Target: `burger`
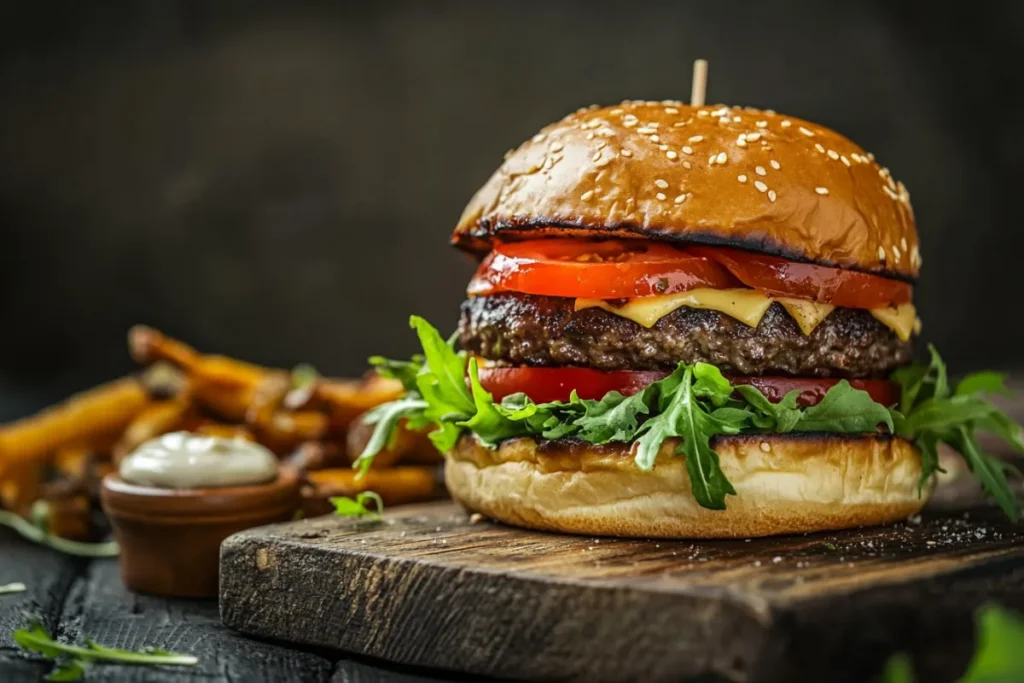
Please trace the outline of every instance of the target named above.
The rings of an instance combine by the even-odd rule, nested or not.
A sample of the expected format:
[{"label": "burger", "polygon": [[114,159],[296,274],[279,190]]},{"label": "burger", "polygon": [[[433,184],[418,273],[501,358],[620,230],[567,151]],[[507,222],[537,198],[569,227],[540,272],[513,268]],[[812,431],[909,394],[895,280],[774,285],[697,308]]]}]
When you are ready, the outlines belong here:
[{"label": "burger", "polygon": [[1021,428],[985,397],[1005,390],[999,374],[978,372],[953,385],[933,347],[926,363],[911,363],[921,326],[912,299],[922,261],[909,192],[873,156],[840,134],[809,121],[751,108],[632,101],[582,109],[543,129],[513,152],[467,205],[450,242],[481,261],[461,308],[457,332],[448,339],[422,317],[412,319],[423,353],[406,362],[371,358],[379,372],[403,381],[406,395],[367,414],[376,431],[355,466],[366,470],[400,425],[426,430],[446,459],[446,482],[451,495],[466,508],[510,525],[580,534],[680,538],[761,536],[891,523],[919,512],[934,485],[942,443],[960,453],[987,493],[1014,519],[1020,511],[1003,461],[982,451],[976,436],[987,430],[1022,452]]}]

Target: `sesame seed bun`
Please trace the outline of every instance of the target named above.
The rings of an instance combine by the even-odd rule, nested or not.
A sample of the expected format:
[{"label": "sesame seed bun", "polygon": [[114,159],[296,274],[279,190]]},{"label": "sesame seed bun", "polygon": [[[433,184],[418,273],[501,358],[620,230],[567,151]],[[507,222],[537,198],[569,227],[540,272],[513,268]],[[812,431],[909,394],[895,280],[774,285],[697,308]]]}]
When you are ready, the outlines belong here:
[{"label": "sesame seed bun", "polygon": [[820,264],[859,270],[914,281],[921,267],[916,230],[908,191],[866,152],[842,135],[814,123],[766,111],[720,106],[691,107],[677,102],[626,102],[613,107],[583,109],[549,126],[514,151],[467,206],[451,238],[454,245],[478,253],[486,252],[494,239],[527,239],[556,235],[639,237],[737,247]]},{"label": "sesame seed bun", "polygon": [[471,436],[464,436],[449,455],[446,470],[447,487],[454,498],[469,509],[508,524],[543,530],[592,535],[676,538],[743,538],[893,523],[919,512],[931,491],[927,486],[919,497],[920,452],[905,439],[881,435],[850,436],[814,434],[719,436],[712,444],[719,456],[723,471],[738,493],[727,497],[724,512],[702,508],[693,497],[684,457],[672,454],[679,442],[671,439],[662,446],[652,472],[637,469],[628,444],[593,445],[573,440],[538,441],[526,438],[508,441],[491,451]]}]

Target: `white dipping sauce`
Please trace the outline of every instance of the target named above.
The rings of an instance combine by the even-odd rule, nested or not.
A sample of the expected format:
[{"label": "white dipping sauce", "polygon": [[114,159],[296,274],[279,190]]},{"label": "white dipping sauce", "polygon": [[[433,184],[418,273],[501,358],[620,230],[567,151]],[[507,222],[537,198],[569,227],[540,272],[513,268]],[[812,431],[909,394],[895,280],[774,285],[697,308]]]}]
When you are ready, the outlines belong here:
[{"label": "white dipping sauce", "polygon": [[188,432],[172,432],[145,442],[121,462],[119,473],[124,481],[136,485],[175,489],[242,486],[266,483],[275,479],[278,471],[278,462],[273,453],[261,445],[241,439],[231,439],[193,434]]}]

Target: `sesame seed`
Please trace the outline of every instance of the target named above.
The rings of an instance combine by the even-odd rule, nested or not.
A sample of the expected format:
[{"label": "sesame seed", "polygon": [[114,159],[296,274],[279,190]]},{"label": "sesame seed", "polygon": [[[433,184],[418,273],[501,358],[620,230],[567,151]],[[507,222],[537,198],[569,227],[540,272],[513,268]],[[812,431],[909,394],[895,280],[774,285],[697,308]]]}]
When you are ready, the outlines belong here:
[{"label": "sesame seed", "polygon": [[760,448],[763,452],[767,453],[771,451],[771,447],[769,443],[766,441],[762,441],[760,444]]},{"label": "sesame seed", "polygon": [[744,183],[747,182],[748,177],[744,174],[741,174],[737,176],[737,178],[740,183]]},{"label": "sesame seed", "polygon": [[746,141],[744,137],[740,136],[737,140],[736,142],[737,146],[742,147],[746,147]]},{"label": "sesame seed", "polygon": [[777,113],[773,110],[771,109],[767,109],[763,111],[765,112],[763,113],[774,116]]},{"label": "sesame seed", "polygon": [[661,138],[657,135],[651,135],[650,138],[651,142],[655,143],[659,143]]},{"label": "sesame seed", "polygon": [[840,159],[845,166],[850,167],[851,163],[848,158],[844,155],[840,155]]},{"label": "sesame seed", "polygon": [[586,138],[588,140],[593,140],[594,138],[594,131],[593,133],[592,131],[587,133]]},{"label": "sesame seed", "polygon": [[755,169],[755,173],[760,176],[765,176],[766,174],[766,170],[761,166],[756,166]]},{"label": "sesame seed", "polygon": [[838,160],[839,156],[834,150],[829,149],[827,152],[827,156],[830,158],[834,160]]},{"label": "sesame seed", "polygon": [[771,161],[770,159],[770,164],[773,169],[778,170],[780,169],[780,165],[778,161],[773,159]]},{"label": "sesame seed", "polygon": [[759,180],[753,182],[756,189],[761,192],[766,192],[767,188],[766,184]]},{"label": "sesame seed", "polygon": [[544,163],[542,166],[543,169],[550,169],[553,165],[554,163],[551,157],[547,157],[549,158],[546,158]]},{"label": "sesame seed", "polygon": [[879,259],[883,261],[885,260],[886,256],[885,250],[882,246],[878,246],[878,251]]},{"label": "sesame seed", "polygon": [[742,118],[739,116],[737,115],[733,117],[733,122],[738,123],[742,121]]},{"label": "sesame seed", "polygon": [[815,192],[820,195],[827,195],[829,194],[829,190],[825,187],[815,187]]},{"label": "sesame seed", "polygon": [[681,121],[673,123],[673,127],[681,127],[685,126],[689,122],[685,121]]},{"label": "sesame seed", "polygon": [[826,151],[824,147],[819,143],[815,143],[815,149],[819,152],[824,154]]},{"label": "sesame seed", "polygon": [[665,107],[664,111],[669,114],[678,114],[679,112],[678,108],[672,107]]},{"label": "sesame seed", "polygon": [[893,200],[899,200],[899,195],[891,189],[888,185],[883,185],[882,188]]},{"label": "sesame seed", "polygon": [[897,264],[900,262],[901,255],[899,250],[894,244],[891,249],[893,254],[894,260]]},{"label": "sesame seed", "polygon": [[670,150],[666,152],[666,157],[671,160],[674,160],[678,158],[678,154],[674,151]]},{"label": "sesame seed", "polygon": [[763,128],[767,127],[767,122],[768,121],[760,120],[755,123],[755,126],[759,128]]},{"label": "sesame seed", "polygon": [[553,152],[557,152],[562,150],[563,148],[563,144],[559,142],[556,142],[551,145],[550,150]]},{"label": "sesame seed", "polygon": [[631,150],[625,148],[621,150],[620,154],[625,157],[631,157],[633,153],[632,154]]},{"label": "sesame seed", "polygon": [[866,158],[870,161],[874,161],[875,159],[875,157],[873,153],[869,152],[866,154]]},{"label": "sesame seed", "polygon": [[685,154],[689,155],[693,154],[693,149],[689,146],[687,145],[682,147],[682,152]]},{"label": "sesame seed", "polygon": [[609,113],[614,116],[614,115],[618,115],[622,113],[624,111],[620,108],[614,108],[616,109],[612,109]]},{"label": "sesame seed", "polygon": [[714,165],[716,161],[717,156],[716,154],[712,154],[709,158],[709,165]]},{"label": "sesame seed", "polygon": [[597,161],[600,159],[601,155],[601,151],[599,149],[592,157],[592,161]]},{"label": "sesame seed", "polygon": [[637,125],[638,120],[634,118],[632,119],[623,119],[623,127],[631,128]]},{"label": "sesame seed", "polygon": [[704,117],[708,116],[709,111],[701,109],[697,112],[697,116]]},{"label": "sesame seed", "polygon": [[685,159],[682,163],[683,167],[687,169],[691,169],[691,165],[689,161],[685,161]]},{"label": "sesame seed", "polygon": [[611,161],[611,157],[605,157],[595,163],[595,166],[600,168],[608,165]]},{"label": "sesame seed", "polygon": [[907,242],[905,238],[901,238],[900,245],[902,248],[904,252],[908,251],[908,246]]},{"label": "sesame seed", "polygon": [[545,139],[546,135],[543,133],[537,133],[533,138],[533,142],[537,143],[541,142]]},{"label": "sesame seed", "polygon": [[687,195],[685,194],[681,194],[677,196],[676,196],[674,200],[673,200],[676,205],[683,203],[686,199]]},{"label": "sesame seed", "polygon": [[[598,141],[596,148],[599,150],[604,148],[607,144],[605,141]],[[557,150],[552,150],[555,151],[559,151]]]},{"label": "sesame seed", "polygon": [[702,135],[696,135],[689,138],[688,141],[692,143],[696,143],[700,142],[704,139]]},{"label": "sesame seed", "polygon": [[718,164],[725,164],[727,161],[727,154],[724,152],[720,152],[717,156],[716,160]]},{"label": "sesame seed", "polygon": [[658,188],[665,189],[669,187],[669,183],[663,179],[659,178],[655,180],[655,184]]},{"label": "sesame seed", "polygon": [[806,136],[810,137],[814,137],[815,133],[802,126],[798,128],[800,132]]},{"label": "sesame seed", "polygon": [[780,123],[781,127],[786,128],[790,127],[792,125],[790,121],[788,120],[784,120]]},{"label": "sesame seed", "polygon": [[746,134],[746,140],[750,142],[755,142],[761,138],[761,134],[756,132],[752,133]]},{"label": "sesame seed", "polygon": [[660,144],[662,145],[659,145],[659,150],[664,151],[669,150],[668,145],[664,144]]},{"label": "sesame seed", "polygon": [[776,200],[777,195],[775,191],[773,190],[769,190],[767,194],[770,201],[773,202]]},{"label": "sesame seed", "polygon": [[660,201],[662,201],[666,200],[666,194],[660,192],[656,194],[656,198]]},{"label": "sesame seed", "polygon": [[581,200],[588,202],[593,198],[594,194],[593,190],[588,190],[581,195]]}]

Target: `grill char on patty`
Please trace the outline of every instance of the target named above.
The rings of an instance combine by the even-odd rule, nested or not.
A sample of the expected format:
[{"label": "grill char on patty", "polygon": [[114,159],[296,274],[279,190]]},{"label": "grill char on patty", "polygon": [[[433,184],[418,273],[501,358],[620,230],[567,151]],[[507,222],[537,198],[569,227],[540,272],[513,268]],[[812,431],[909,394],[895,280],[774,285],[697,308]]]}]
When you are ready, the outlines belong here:
[{"label": "grill char on patty", "polygon": [[864,378],[880,377],[911,360],[912,346],[863,310],[837,308],[807,337],[779,303],[772,304],[756,329],[717,311],[682,307],[665,316],[650,329],[597,307],[574,312],[574,299],[507,292],[467,299],[461,307],[459,334],[462,347],[474,355],[515,365],[542,366],[577,366],[608,370],[671,370],[678,363],[708,362],[731,374]]}]

